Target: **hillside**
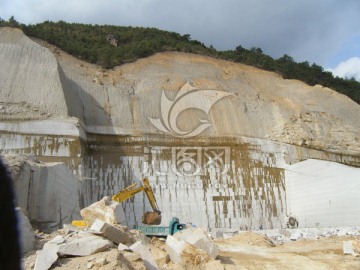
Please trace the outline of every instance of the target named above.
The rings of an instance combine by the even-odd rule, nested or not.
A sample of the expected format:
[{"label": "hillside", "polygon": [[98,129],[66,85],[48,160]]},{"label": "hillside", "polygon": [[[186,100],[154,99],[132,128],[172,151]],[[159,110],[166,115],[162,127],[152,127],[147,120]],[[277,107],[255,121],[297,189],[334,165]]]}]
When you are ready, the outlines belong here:
[{"label": "hillside", "polygon": [[[42,251],[30,251],[26,256],[24,269],[32,269],[43,263],[50,265],[57,260],[52,268],[77,269],[118,267],[125,259],[117,247],[91,256],[60,252],[60,245],[76,251],[92,250],[103,237],[123,235],[110,230],[108,235],[89,236],[86,227],[77,232],[67,223],[82,218],[80,210],[97,201],[98,208],[91,217],[107,216],[116,210],[109,203],[121,211],[121,227],[141,225],[144,212],[153,210],[144,191],[118,204],[109,201],[113,195],[146,177],[149,181],[162,216],[161,226],[168,226],[174,216],[182,223],[205,229],[204,236],[231,238],[216,241],[221,253],[214,267],[258,269],[260,265],[283,269],[292,268],[294,260],[300,269],[339,267],[353,269],[359,262],[358,258],[342,254],[342,241],[353,240],[358,248],[360,210],[360,105],[345,95],[319,84],[312,86],[299,80],[284,78],[285,74],[238,62],[246,54],[289,65],[289,70],[297,65],[287,56],[275,61],[256,49],[248,51],[241,48],[231,52],[217,52],[183,36],[152,29],[139,29],[67,24],[47,22],[36,26],[0,27],[0,157],[9,166],[15,190],[15,204],[25,213],[21,233],[27,232],[28,250],[41,248],[40,244],[56,236],[56,240]],[[138,45],[147,33],[149,44],[163,35],[170,35],[164,41],[184,46],[176,50],[154,51],[141,58],[135,49],[143,49]],[[171,255],[160,249],[164,242],[151,240],[160,269],[183,269],[170,264]],[[105,69],[101,62],[104,47],[110,60],[118,52],[133,52],[126,61],[120,53],[121,64]],[[139,246],[130,253],[135,268],[142,263],[136,253],[147,248]],[[121,48],[121,38],[129,31],[129,44]],[[100,256],[105,265],[98,267],[94,264]],[[76,45],[79,54],[66,52]],[[312,65],[309,70],[318,70],[322,75],[321,67]],[[40,36],[47,32],[53,43]],[[116,35],[118,39],[118,47],[111,44]],[[253,233],[237,234],[243,230],[259,232]],[[31,29],[39,34],[23,34]],[[189,257],[199,260],[191,250]],[[115,242],[131,245],[124,239]],[[87,57],[96,55],[91,64]],[[232,55],[238,55],[239,60],[230,59]],[[182,48],[194,48],[191,53]],[[82,55],[86,47],[90,53]],[[112,35],[108,44],[106,36]],[[95,28],[100,32],[93,36]]]},{"label": "hillside", "polygon": [[[23,202],[25,209],[29,208],[30,218],[50,231],[49,224],[61,225],[62,218],[76,215],[64,201],[45,194],[53,194],[66,198],[70,188],[75,195],[70,205],[76,205],[80,209],[104,197],[109,196],[146,176],[153,186],[158,206],[162,210],[164,225],[174,216],[211,230],[228,230],[270,228],[281,228],[290,208],[295,210],[301,226],[321,224],[328,227],[336,219],[349,226],[359,223],[358,209],[359,201],[348,195],[359,187],[360,148],[360,106],[348,97],[322,85],[310,86],[298,80],[285,80],[279,74],[243,64],[198,54],[182,52],[161,52],[109,69],[78,59],[46,41],[28,37],[20,29],[1,27],[0,32],[0,135],[1,152],[33,157],[43,162],[64,162],[74,176],[72,185],[62,185],[62,169],[55,167],[51,170],[24,169],[19,180],[35,183],[19,190],[17,194],[44,194]],[[143,194],[123,203],[129,227],[139,223],[143,212],[150,208]],[[327,175],[311,172],[329,167],[346,173],[337,173],[327,181],[329,194],[315,193],[311,185],[301,185],[299,178],[307,182],[327,180]],[[311,217],[308,211],[302,212],[302,200],[309,194],[317,198],[317,204],[312,206]],[[300,167],[291,166],[308,159],[323,160],[322,164],[312,161]],[[344,214],[338,208],[345,203],[354,206]],[[343,185],[349,177],[353,185]],[[333,162],[342,163],[345,167],[336,167]],[[36,208],[44,211],[38,217]],[[199,214],[194,215],[194,204]],[[39,185],[43,180],[49,185]]]},{"label": "hillside", "polygon": [[[360,83],[351,78],[345,79],[334,76],[315,63],[311,64],[307,62],[296,63],[291,56],[286,54],[278,59],[274,59],[263,53],[260,48],[245,49],[240,45],[233,50],[223,51],[218,51],[211,46],[207,47],[201,42],[191,39],[190,35],[181,35],[177,33],[159,30],[154,28],[131,27],[104,25],[90,25],[74,23],[67,23],[63,21],[55,22],[47,21],[39,24],[31,25],[20,24],[13,19],[7,22],[0,19],[0,26],[9,26],[20,27],[26,35],[44,40],[56,46],[74,56],[87,62],[96,64],[108,69],[126,63],[133,62],[140,58],[146,57],[158,52],[175,51],[199,54],[254,66],[263,69],[276,72],[286,79],[298,79],[312,86],[317,84],[334,89],[339,92],[348,96],[356,102],[360,104]],[[106,39],[108,36],[116,41],[116,46],[110,44]]]},{"label": "hillside", "polygon": [[[357,153],[360,148],[360,142],[357,136],[360,125],[359,112],[359,105],[342,95],[322,86],[311,87],[299,81],[283,79],[277,74],[249,66],[199,55],[180,52],[171,52],[161,53],[109,70],[76,59],[54,47],[49,46],[53,53],[23,35],[20,30],[9,31],[5,29],[1,32],[3,41],[23,44],[28,49],[7,51],[8,47],[3,47],[3,54],[7,63],[1,73],[3,94],[7,92],[3,101],[14,103],[11,114],[3,114],[4,119],[12,119],[23,116],[22,109],[28,117],[34,113],[34,119],[55,119],[68,116],[75,117],[83,122],[89,131],[100,133],[125,134],[159,134],[160,129],[148,120],[160,116],[159,101],[164,90],[168,97],[174,98],[172,93],[184,87],[201,89],[225,90],[232,95],[218,102],[208,114],[213,126],[205,130],[201,135],[215,137],[234,137],[245,136],[272,140],[319,149]],[[189,111],[177,118],[178,126],[185,130],[190,130],[197,126],[202,116],[197,111]],[[27,103],[28,109],[24,111],[24,104],[16,109],[16,104]],[[195,108],[203,106],[197,103],[190,105]],[[36,67],[26,67],[32,63],[36,63]],[[43,79],[37,78],[44,75]]]}]

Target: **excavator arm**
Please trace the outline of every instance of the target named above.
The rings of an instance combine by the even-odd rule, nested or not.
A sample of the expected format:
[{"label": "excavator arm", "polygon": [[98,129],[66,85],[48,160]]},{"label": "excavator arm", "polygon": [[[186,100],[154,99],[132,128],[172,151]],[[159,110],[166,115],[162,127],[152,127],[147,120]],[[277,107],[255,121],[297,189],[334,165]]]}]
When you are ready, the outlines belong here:
[{"label": "excavator arm", "polygon": [[153,212],[145,212],[142,219],[142,223],[145,224],[154,224],[159,225],[161,222],[161,212],[158,207],[156,201],[154,194],[147,178],[143,178],[143,185],[145,193],[146,194],[151,206],[153,210]]},{"label": "excavator arm", "polygon": [[147,178],[143,178],[143,184],[144,190],[146,194],[152,208],[154,212],[156,212],[161,213],[161,212],[158,208],[156,200],[154,194]]},{"label": "excavator arm", "polygon": [[117,202],[120,203],[130,198],[136,194],[142,191],[144,191],[144,187],[142,186],[136,188],[134,187],[138,184],[135,183],[130,186],[120,191],[116,194],[112,196],[112,200]]},{"label": "excavator arm", "polygon": [[130,198],[136,194],[140,192],[144,191],[154,212],[148,212],[144,213],[142,222],[145,224],[158,225],[161,223],[161,212],[158,207],[156,201],[154,194],[150,185],[149,181],[146,177],[142,179],[143,185],[138,187],[134,187],[138,184],[136,183],[135,183],[124,189],[120,191],[116,194],[112,196],[112,200],[116,201],[116,202],[120,203]]}]

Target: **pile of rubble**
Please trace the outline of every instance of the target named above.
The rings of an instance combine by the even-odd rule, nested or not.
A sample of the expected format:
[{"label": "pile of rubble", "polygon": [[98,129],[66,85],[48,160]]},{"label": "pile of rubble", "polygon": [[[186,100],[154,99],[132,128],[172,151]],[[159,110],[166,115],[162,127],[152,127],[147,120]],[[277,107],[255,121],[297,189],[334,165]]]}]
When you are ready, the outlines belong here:
[{"label": "pile of rubble", "polygon": [[[82,227],[65,224],[63,228],[50,234],[31,231],[31,225],[18,208],[18,213],[21,218],[23,253],[28,252],[24,255],[23,264],[25,270],[31,269],[40,270],[55,269],[60,268],[64,270],[77,269],[172,269],[176,270],[187,269],[224,269],[224,265],[217,259],[220,249],[225,252],[227,245],[234,243],[238,246],[254,245],[265,248],[270,248],[284,244],[291,241],[312,240],[329,237],[360,236],[360,227],[324,228],[325,229],[314,228],[273,230],[266,230],[250,232],[239,232],[230,238],[214,241],[210,238],[207,232],[200,228],[194,227],[187,228],[172,235],[168,235],[166,239],[158,238],[148,238],[141,232],[137,230],[130,230],[122,224],[126,224],[125,215],[120,204],[113,202],[108,196],[82,210],[81,215],[83,219],[79,224],[83,224]],[[343,246],[343,254],[360,255],[360,239],[344,239]],[[36,235],[37,241],[33,241]]]},{"label": "pile of rubble", "polygon": [[82,210],[81,214],[87,226],[80,227],[67,224],[63,228],[48,235],[37,233],[37,242],[40,246],[37,251],[28,252],[23,258],[24,269],[46,270],[50,268],[55,270],[58,266],[64,269],[177,269],[225,269],[216,258],[219,252],[218,248],[205,231],[200,228],[188,228],[164,239],[156,238],[149,238],[139,231],[135,230],[130,230],[125,226],[121,225],[118,221],[123,219],[125,215],[118,204],[105,197],[100,201]]},{"label": "pile of rubble", "polygon": [[346,236],[360,236],[360,227],[340,227],[336,228],[313,228],[291,229],[285,229],[277,230],[279,229],[270,230],[256,231],[256,233],[262,234],[266,236],[273,241],[275,245],[283,244],[291,241],[308,240],[313,240],[335,236],[339,237]]},{"label": "pile of rubble", "polygon": [[[313,228],[293,229],[271,230],[259,231],[256,233],[262,234],[271,240],[274,245],[280,245],[289,242],[293,241],[310,240],[315,240],[323,238],[333,237],[360,236],[360,227],[340,227],[336,228]],[[355,256],[360,256],[360,239],[343,241],[343,254],[349,254]]]}]

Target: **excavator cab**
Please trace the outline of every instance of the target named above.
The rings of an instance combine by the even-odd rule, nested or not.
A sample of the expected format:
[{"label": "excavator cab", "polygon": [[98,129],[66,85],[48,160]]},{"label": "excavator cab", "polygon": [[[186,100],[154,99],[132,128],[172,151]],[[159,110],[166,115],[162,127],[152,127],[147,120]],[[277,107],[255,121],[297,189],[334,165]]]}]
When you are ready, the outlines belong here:
[{"label": "excavator cab", "polygon": [[146,195],[153,210],[153,212],[145,212],[143,216],[142,221],[143,224],[154,225],[160,225],[161,223],[161,212],[158,208],[154,194],[147,178],[146,177],[142,179],[143,185],[136,187],[138,185],[135,183],[124,189],[120,191],[116,194],[112,196],[112,200],[117,202],[120,203],[130,198],[136,194],[143,191]]}]

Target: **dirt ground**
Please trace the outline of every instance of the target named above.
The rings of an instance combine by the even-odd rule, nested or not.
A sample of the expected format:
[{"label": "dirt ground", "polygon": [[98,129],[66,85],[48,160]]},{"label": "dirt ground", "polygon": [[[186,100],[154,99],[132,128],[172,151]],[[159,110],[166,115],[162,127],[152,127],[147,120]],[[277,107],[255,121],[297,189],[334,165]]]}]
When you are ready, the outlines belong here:
[{"label": "dirt ground", "polygon": [[[242,269],[266,270],[281,269],[302,270],[306,269],[323,270],[341,270],[345,269],[350,270],[360,270],[360,256],[343,255],[343,242],[350,240],[360,239],[360,236],[346,236],[342,237],[334,236],[327,238],[323,238],[316,240],[302,240],[290,242],[279,245],[274,245],[267,237],[251,232],[247,232],[225,240],[214,240],[221,250],[216,260],[220,261],[225,270]],[[146,269],[143,262],[131,257],[136,255],[130,255],[123,252],[119,253],[116,248],[85,257],[77,257],[59,258],[57,262],[53,265],[51,269],[60,269],[64,270],[81,269],[92,269],[96,270],[117,269]],[[192,267],[188,268],[173,264],[164,254],[165,242],[154,239],[149,242],[152,254],[161,270],[169,269],[173,270],[196,269]],[[36,256],[35,251],[28,253],[24,262],[24,270],[33,269]],[[89,267],[92,261],[95,264],[97,258],[105,258],[107,262],[106,265],[98,266],[94,265]]]},{"label": "dirt ground", "polygon": [[258,236],[252,234],[247,237],[248,241],[246,241],[246,237],[238,237],[241,239],[232,239],[216,241],[222,251],[217,258],[228,270],[237,269],[254,269],[259,270],[264,269],[268,270],[273,269],[299,269],[332,270],[346,269],[353,270],[360,269],[360,257],[355,257],[351,255],[343,255],[343,241],[359,239],[359,236],[334,237],[324,238],[316,240],[303,240],[294,242],[290,242],[277,246],[272,246],[265,238],[262,240],[262,236]]}]

